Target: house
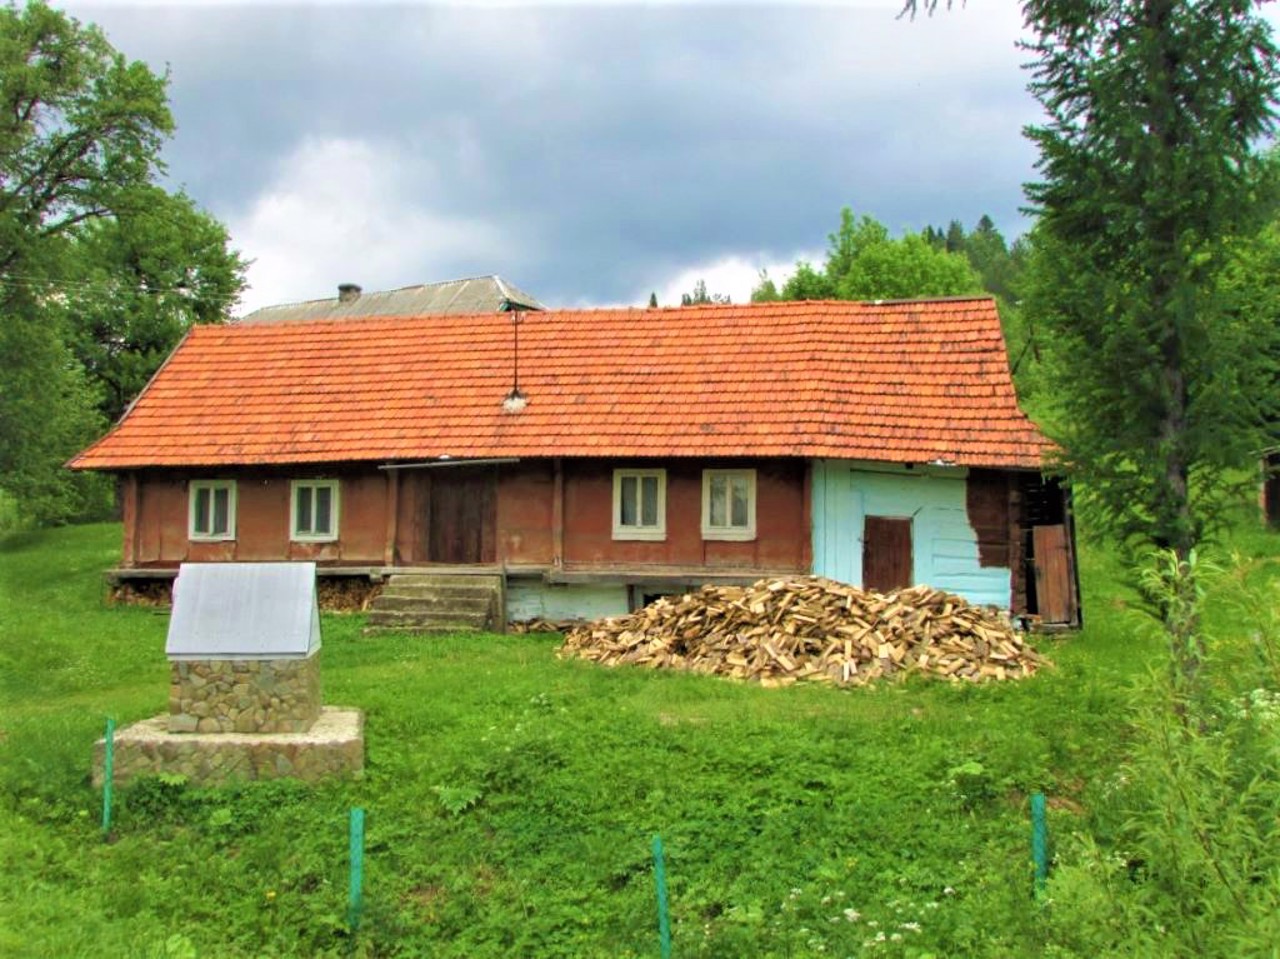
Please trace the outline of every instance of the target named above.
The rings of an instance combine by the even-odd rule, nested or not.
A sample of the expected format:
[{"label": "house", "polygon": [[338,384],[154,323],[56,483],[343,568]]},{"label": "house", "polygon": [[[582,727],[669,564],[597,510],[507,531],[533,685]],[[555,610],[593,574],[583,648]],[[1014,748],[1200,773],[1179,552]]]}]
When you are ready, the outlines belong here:
[{"label": "house", "polygon": [[124,540],[121,576],[169,575],[182,561],[313,560],[326,575],[378,576],[419,566],[500,572],[510,620],[620,614],[653,596],[708,582],[750,582],[764,575],[813,573],[880,590],[922,582],[1047,622],[1076,623],[1078,609],[1070,503],[1064,490],[1040,471],[1050,444],[1017,406],[994,300],[970,298],[877,303],[821,302],[393,317],[205,326],[192,329],[113,431],[71,461],[71,468],[112,471],[122,479]]},{"label": "house", "polygon": [[245,324],[308,321],[322,319],[345,319],[362,317],[440,314],[471,314],[488,312],[539,311],[547,309],[537,300],[496,274],[405,287],[389,291],[365,292],[358,284],[346,283],[338,285],[338,297],[262,307],[236,321]]}]

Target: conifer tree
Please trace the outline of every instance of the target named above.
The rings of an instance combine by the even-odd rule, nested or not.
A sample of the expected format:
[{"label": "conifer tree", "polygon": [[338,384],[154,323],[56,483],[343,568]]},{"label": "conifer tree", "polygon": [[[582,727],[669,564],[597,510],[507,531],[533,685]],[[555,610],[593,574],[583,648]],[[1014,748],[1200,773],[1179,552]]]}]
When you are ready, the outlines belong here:
[{"label": "conifer tree", "polygon": [[[1037,240],[1040,256],[1030,304],[1048,346],[1061,414],[1057,422],[1065,467],[1085,486],[1105,528],[1129,542],[1167,548],[1184,564],[1223,514],[1231,478],[1254,463],[1265,423],[1257,400],[1269,386],[1263,346],[1271,332],[1232,310],[1223,277],[1233,246],[1251,240],[1267,211],[1265,165],[1254,145],[1272,128],[1278,77],[1276,47],[1252,0],[1026,0],[1023,13],[1034,34],[1031,89],[1047,111],[1046,122],[1027,131],[1039,150],[1039,181],[1027,188],[1038,217]],[[1179,673],[1192,677],[1201,657],[1193,624],[1173,624],[1174,609],[1164,604]]]}]

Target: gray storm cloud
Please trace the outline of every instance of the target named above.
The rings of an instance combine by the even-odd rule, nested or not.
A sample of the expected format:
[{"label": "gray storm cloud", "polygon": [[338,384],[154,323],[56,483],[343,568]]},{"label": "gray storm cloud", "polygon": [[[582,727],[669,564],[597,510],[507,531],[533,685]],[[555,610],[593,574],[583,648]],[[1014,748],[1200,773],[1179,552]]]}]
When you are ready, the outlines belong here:
[{"label": "gray storm cloud", "polygon": [[1033,176],[1033,154],[1020,129],[1038,116],[1019,67],[1019,16],[1013,4],[980,4],[927,20],[896,20],[892,8],[671,6],[466,8],[453,6],[111,7],[70,5],[75,16],[101,24],[121,51],[169,71],[178,132],[166,153],[171,179],[232,227],[234,241],[256,262],[252,278],[259,301],[329,296],[338,280],[392,286],[500,271],[551,304],[630,302],[692,270],[734,258],[753,263],[785,261],[797,250],[821,250],[843,204],[876,217],[896,231],[989,213],[1009,234],[1020,231],[1021,183]]}]

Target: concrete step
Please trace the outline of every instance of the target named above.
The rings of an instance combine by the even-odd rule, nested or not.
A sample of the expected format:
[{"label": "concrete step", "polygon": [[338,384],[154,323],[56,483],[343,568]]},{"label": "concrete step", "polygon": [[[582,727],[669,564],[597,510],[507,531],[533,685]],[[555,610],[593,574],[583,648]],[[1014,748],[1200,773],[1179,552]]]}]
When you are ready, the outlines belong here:
[{"label": "concrete step", "polygon": [[371,606],[367,619],[368,628],[373,631],[388,629],[427,632],[500,629],[503,577],[487,574],[411,573],[393,575]]},{"label": "concrete step", "polygon": [[454,610],[476,613],[488,614],[495,604],[495,597],[492,590],[458,595],[442,595],[438,593],[425,593],[418,595],[389,594],[384,592],[378,596],[370,606],[371,610],[383,611],[400,610],[421,610],[425,611]]},{"label": "concrete step", "polygon": [[373,635],[393,633],[427,635],[461,634],[466,633],[488,632],[489,630],[465,624],[454,624],[452,625],[424,625],[420,626],[384,625],[366,625],[363,631],[363,635]]},{"label": "concrete step", "polygon": [[439,585],[426,583],[400,584],[394,580],[383,587],[380,597],[412,598],[447,597],[465,599],[481,596],[487,597],[495,594],[497,587],[476,585]]},{"label": "concrete step", "polygon": [[424,612],[420,610],[371,610],[367,616],[366,623],[370,628],[387,629],[398,629],[439,632],[446,631],[483,631],[489,628],[490,616],[486,613],[468,615],[454,610],[443,610],[436,612]]},{"label": "concrete step", "polygon": [[470,586],[479,586],[491,588],[500,588],[503,583],[503,576],[488,574],[474,574],[399,573],[391,576],[387,586],[403,585]]}]

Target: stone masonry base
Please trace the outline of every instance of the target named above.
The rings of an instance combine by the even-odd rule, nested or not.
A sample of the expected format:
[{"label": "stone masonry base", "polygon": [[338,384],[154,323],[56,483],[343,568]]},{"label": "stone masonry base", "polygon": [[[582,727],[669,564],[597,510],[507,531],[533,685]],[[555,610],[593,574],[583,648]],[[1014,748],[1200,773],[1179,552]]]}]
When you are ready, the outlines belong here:
[{"label": "stone masonry base", "polygon": [[[175,733],[168,731],[169,715],[161,715],[118,730],[114,736],[113,781],[120,785],[139,775],[182,774],[195,784],[217,784],[233,780],[252,780],[290,777],[308,782],[355,776],[364,770],[363,713],[357,709],[324,706],[315,722],[307,732],[256,733]],[[95,747],[93,784],[100,787],[104,780],[105,740],[99,739]]]},{"label": "stone masonry base", "polygon": [[318,655],[299,659],[237,660],[181,660],[171,662],[170,713],[168,728],[171,732],[198,733],[215,732],[305,732],[315,722],[321,711],[321,700]]}]

